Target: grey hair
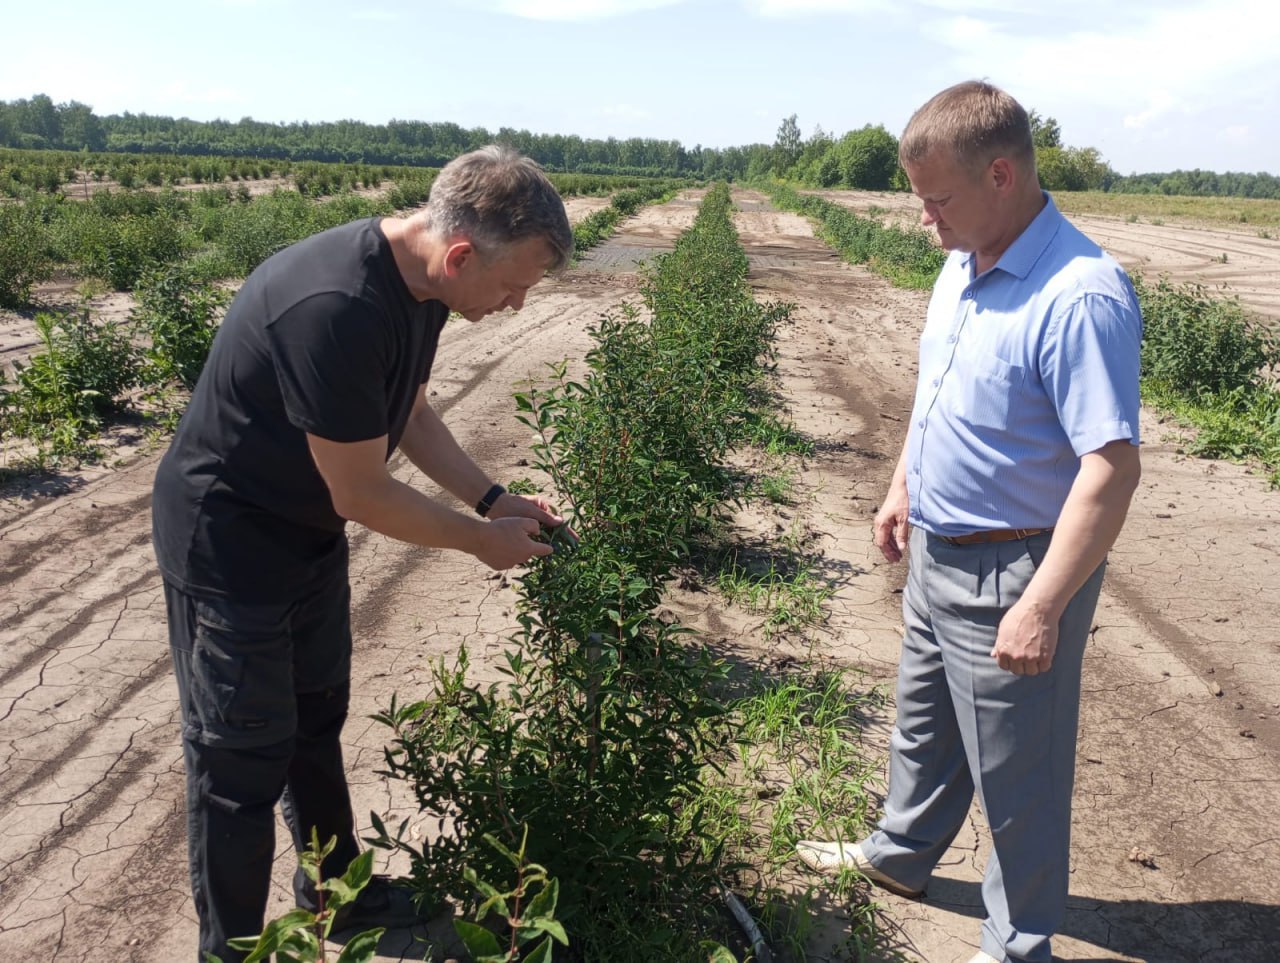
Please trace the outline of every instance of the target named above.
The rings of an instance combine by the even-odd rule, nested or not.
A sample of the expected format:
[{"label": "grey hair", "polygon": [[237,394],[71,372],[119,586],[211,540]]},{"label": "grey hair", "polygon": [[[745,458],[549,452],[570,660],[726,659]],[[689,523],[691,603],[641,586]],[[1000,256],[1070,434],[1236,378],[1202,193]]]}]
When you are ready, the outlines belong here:
[{"label": "grey hair", "polygon": [[486,260],[515,242],[538,236],[546,242],[553,259],[549,270],[560,270],[568,263],[573,251],[573,232],[560,196],[538,163],[507,146],[490,145],[456,157],[441,170],[432,184],[427,205],[427,229],[436,237],[451,238],[460,235],[471,241]]},{"label": "grey hair", "polygon": [[984,81],[966,81],[941,91],[916,111],[909,120],[899,145],[899,159],[902,164],[919,164],[931,156],[948,155],[962,168],[977,174],[998,157],[1005,157],[1034,174],[1035,170],[1035,154],[1029,117],[1025,109],[1008,93]]}]

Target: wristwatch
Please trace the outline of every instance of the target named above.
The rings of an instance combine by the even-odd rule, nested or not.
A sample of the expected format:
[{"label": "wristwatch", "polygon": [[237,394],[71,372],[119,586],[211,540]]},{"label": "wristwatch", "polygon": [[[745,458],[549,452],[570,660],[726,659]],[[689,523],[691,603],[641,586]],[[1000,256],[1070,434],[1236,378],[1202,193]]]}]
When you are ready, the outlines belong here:
[{"label": "wristwatch", "polygon": [[501,484],[494,484],[484,495],[476,505],[475,508],[476,513],[482,517],[486,517],[488,513],[501,495],[506,494],[506,490]]}]

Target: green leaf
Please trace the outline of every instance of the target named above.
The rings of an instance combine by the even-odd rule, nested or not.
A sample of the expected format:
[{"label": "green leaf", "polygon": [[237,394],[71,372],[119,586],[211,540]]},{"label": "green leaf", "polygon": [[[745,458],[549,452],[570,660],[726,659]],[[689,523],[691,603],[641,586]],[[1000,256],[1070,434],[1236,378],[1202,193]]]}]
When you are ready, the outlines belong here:
[{"label": "green leaf", "polygon": [[376,928],[361,933],[352,938],[347,942],[335,963],[370,963],[376,956],[379,941],[386,929]]},{"label": "green leaf", "polygon": [[250,949],[250,954],[245,958],[245,963],[259,963],[282,948],[297,934],[310,934],[310,927],[314,925],[316,917],[313,913],[303,909],[295,909],[267,923],[263,931],[255,940],[251,937],[229,941],[229,945],[236,949]]},{"label": "green leaf", "polygon": [[738,963],[737,959],[730,950],[719,944],[707,942],[702,944],[704,950],[707,950],[709,954],[707,958],[708,963]]},{"label": "green leaf", "polygon": [[527,920],[534,920],[544,917],[549,917],[553,915],[558,901],[558,880],[552,878],[529,903],[524,915]]},{"label": "green leaf", "polygon": [[455,930],[464,943],[469,954],[475,958],[485,956],[500,955],[502,951],[496,936],[486,928],[465,920],[453,920]]},{"label": "green leaf", "polygon": [[549,963],[552,959],[552,951],[553,945],[551,939],[546,939],[535,949],[522,959],[522,963]]},{"label": "green leaf", "polygon": [[514,866],[519,867],[521,862],[521,857],[509,849],[492,834],[486,833],[483,837],[486,842],[511,862]]},{"label": "green leaf", "polygon": [[561,923],[555,920],[547,918],[530,919],[526,924],[527,927],[547,934],[553,937],[566,947],[569,943],[566,931]]}]

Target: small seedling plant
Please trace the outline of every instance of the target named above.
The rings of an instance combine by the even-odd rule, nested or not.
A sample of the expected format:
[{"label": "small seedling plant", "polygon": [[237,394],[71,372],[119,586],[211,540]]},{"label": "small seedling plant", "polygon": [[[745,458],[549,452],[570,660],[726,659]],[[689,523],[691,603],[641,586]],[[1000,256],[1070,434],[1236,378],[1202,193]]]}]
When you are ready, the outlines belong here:
[{"label": "small seedling plant", "polygon": [[[321,880],[321,865],[337,844],[334,836],[322,847],[313,828],[309,848],[299,854],[300,864],[307,876],[316,886],[319,903],[317,912],[297,908],[269,922],[259,936],[230,939],[228,943],[234,949],[248,952],[243,963],[259,963],[269,960],[275,953],[278,963],[329,963],[326,942],[340,909],[356,900],[372,877],[374,850],[366,850],[354,859],[341,877]],[[378,942],[385,928],[373,928],[349,939],[332,963],[368,963],[375,958]],[[206,963],[222,963],[221,958],[212,953],[205,953]]]}]

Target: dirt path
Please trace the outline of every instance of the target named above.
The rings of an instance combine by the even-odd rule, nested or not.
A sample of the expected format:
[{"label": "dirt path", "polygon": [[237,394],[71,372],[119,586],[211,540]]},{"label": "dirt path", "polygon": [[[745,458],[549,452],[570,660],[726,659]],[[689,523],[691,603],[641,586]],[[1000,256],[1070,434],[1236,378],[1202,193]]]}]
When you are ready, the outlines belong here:
[{"label": "dirt path", "polygon": [[[1087,663],[1077,791],[1071,913],[1056,952],[1064,959],[1266,960],[1280,941],[1280,835],[1273,827],[1280,784],[1280,674],[1278,662],[1280,497],[1241,467],[1181,459],[1159,425],[1148,424],[1143,488],[1115,554]],[[167,962],[190,958],[195,926],[187,890],[176,696],[169,674],[159,583],[148,541],[152,456],[61,495],[9,503],[0,519],[0,960]],[[762,196],[739,192],[739,225],[760,295],[797,302],[795,321],[780,332],[779,369],[797,425],[819,441],[801,479],[809,497],[781,517],[809,526],[838,594],[812,651],[864,670],[870,682],[891,683],[897,662],[901,567],[883,564],[869,541],[870,524],[901,442],[914,376],[915,342],[926,299],[838,261],[798,216],[770,211]],[[401,789],[376,776],[386,732],[367,718],[397,691],[405,698],[428,688],[429,661],[467,643],[475,666],[495,657],[513,621],[511,588],[468,556],[417,549],[359,530],[353,533],[354,703],[346,737],[356,816],[409,812]],[[635,289],[634,263],[668,246],[695,216],[695,195],[641,212],[579,267],[539,288],[522,314],[448,327],[432,380],[436,403],[464,446],[498,478],[523,475],[528,432],[512,418],[511,387],[552,361],[583,354],[586,325]],[[899,947],[909,958],[938,963],[967,959],[978,939],[978,871],[986,844],[976,811],[921,904],[885,897]],[[748,621],[718,615],[708,593],[700,595],[701,624],[728,637],[746,658],[777,659],[779,647],[763,648]],[[395,933],[383,942],[381,961],[423,958],[413,933]],[[280,853],[271,912],[284,911],[292,854]],[[867,736],[873,750],[886,744],[891,709]],[[844,925],[837,911],[823,922],[832,943]],[[1154,858],[1155,869],[1127,859],[1134,845]],[[397,462],[397,475],[430,489],[408,466]]]},{"label": "dirt path", "polygon": [[[1184,459],[1156,421],[1144,418],[1144,481],[1112,561],[1086,662],[1075,806],[1070,911],[1055,954],[1066,960],[1272,960],[1280,943],[1280,835],[1274,826],[1280,792],[1280,666],[1275,626],[1280,624],[1280,495],[1240,466]],[[796,325],[781,339],[781,369],[798,427],[814,434],[821,446],[807,471],[826,554],[853,575],[841,586],[824,645],[828,655],[865,668],[873,679],[892,682],[899,644],[902,567],[885,564],[870,542],[871,521],[901,445],[913,387],[915,346],[928,294],[897,291],[861,269],[833,263],[804,220],[788,214],[748,211],[738,216],[759,295],[796,301]],[[967,960],[976,948],[981,911],[979,885],[989,843],[978,810],[946,856],[922,904],[883,896],[897,930],[896,946],[912,959],[940,963]],[[891,717],[870,737],[883,749]],[[1135,846],[1151,865],[1129,858]]]}]

